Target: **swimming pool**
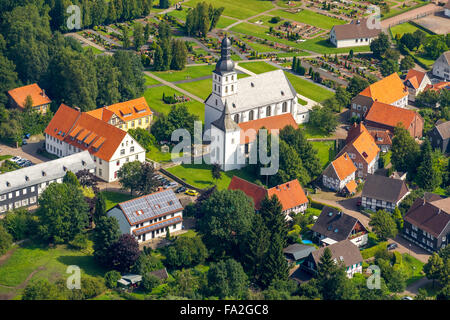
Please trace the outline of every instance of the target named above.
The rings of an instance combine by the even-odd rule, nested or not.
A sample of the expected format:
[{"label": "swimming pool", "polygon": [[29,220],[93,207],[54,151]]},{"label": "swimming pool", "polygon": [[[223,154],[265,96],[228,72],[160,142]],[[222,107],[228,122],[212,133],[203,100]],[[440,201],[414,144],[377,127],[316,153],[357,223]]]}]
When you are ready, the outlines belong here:
[{"label": "swimming pool", "polygon": [[312,241],[308,240],[302,240],[302,243],[305,244],[312,244]]}]

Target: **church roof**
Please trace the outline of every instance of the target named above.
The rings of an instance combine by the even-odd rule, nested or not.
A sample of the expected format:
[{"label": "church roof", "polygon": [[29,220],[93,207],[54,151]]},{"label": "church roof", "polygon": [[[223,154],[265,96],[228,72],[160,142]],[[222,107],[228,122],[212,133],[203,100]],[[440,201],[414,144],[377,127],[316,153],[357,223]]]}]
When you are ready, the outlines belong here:
[{"label": "church roof", "polygon": [[216,65],[215,72],[221,74],[234,71],[235,64],[231,58],[231,47],[232,45],[230,40],[228,37],[224,37],[221,44],[221,57],[219,60]]},{"label": "church roof", "polygon": [[240,130],[240,128],[236,122],[231,119],[230,112],[227,103],[225,103],[225,106],[221,116],[211,124],[223,131],[236,131]]},{"label": "church roof", "polygon": [[229,106],[231,113],[239,112],[254,108],[266,106],[283,101],[294,99],[297,93],[290,83],[286,76],[282,70],[276,70],[244,78],[238,80],[237,93],[226,98],[225,99]]}]

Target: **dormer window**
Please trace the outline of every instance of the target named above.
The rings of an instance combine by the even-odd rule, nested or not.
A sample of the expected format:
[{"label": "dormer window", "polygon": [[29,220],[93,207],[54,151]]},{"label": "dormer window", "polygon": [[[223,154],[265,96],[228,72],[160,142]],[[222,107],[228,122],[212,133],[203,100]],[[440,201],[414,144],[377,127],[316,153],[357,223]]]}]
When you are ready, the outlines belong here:
[{"label": "dormer window", "polygon": [[46,176],[46,172],[44,171],[42,171],[42,176]]},{"label": "dormer window", "polygon": [[251,82],[251,87],[254,87],[255,86],[253,82]]},{"label": "dormer window", "polygon": [[67,169],[64,165],[63,167],[63,171],[67,171]]},{"label": "dormer window", "polygon": [[25,180],[28,181],[29,181],[29,177],[27,176],[25,176]]},{"label": "dormer window", "polygon": [[6,185],[8,188],[10,185],[10,184],[7,180]]}]

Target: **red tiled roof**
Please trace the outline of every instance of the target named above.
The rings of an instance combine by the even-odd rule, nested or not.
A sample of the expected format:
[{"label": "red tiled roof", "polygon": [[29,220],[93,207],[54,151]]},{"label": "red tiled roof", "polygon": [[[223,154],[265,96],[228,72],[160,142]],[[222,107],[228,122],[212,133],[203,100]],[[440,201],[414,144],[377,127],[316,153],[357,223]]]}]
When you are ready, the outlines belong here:
[{"label": "red tiled roof", "polygon": [[373,138],[368,131],[364,131],[363,133],[352,142],[351,143],[356,150],[360,153],[362,157],[368,164],[372,162],[380,151],[379,147],[376,144]]},{"label": "red tiled roof", "polygon": [[110,120],[113,114],[115,114],[124,121],[128,121],[151,115],[153,113],[147,103],[145,97],[135,99],[115,104],[87,112],[90,115],[96,118],[101,119],[106,122]]},{"label": "red tiled roof", "polygon": [[241,129],[241,136],[240,143],[245,144],[251,142],[256,138],[258,130],[264,127],[271,133],[272,130],[280,130],[289,125],[295,128],[299,128],[293,117],[290,113],[278,115],[250,121],[241,123],[238,124]]},{"label": "red tiled roof", "polygon": [[409,128],[411,124],[414,120],[417,114],[416,112],[411,110],[393,106],[388,104],[378,102],[374,102],[367,114],[365,120],[377,123],[386,125],[392,127],[396,127],[401,122],[405,128]]},{"label": "red tiled roof", "polygon": [[276,195],[282,205],[284,211],[289,210],[296,207],[304,204],[308,202],[308,200],[298,180],[294,178],[294,180],[288,182],[269,189],[268,192],[268,196],[271,197],[274,195]]},{"label": "red tiled roof", "polygon": [[347,153],[347,151],[333,161],[332,162],[332,166],[334,167],[335,171],[338,176],[340,180],[343,180],[357,170],[357,169]]},{"label": "red tiled roof", "polygon": [[345,186],[345,188],[349,191],[347,192],[352,193],[356,191],[357,187],[357,185],[355,181],[353,180],[349,181]]},{"label": "red tiled roof", "polygon": [[406,82],[408,79],[415,89],[417,89],[419,87],[423,80],[426,74],[427,73],[423,72],[413,69],[410,69],[407,74],[405,80]]},{"label": "red tiled roof", "polygon": [[9,90],[8,93],[15,102],[19,107],[24,108],[25,103],[27,96],[31,96],[33,103],[33,107],[40,106],[46,104],[51,103],[51,101],[47,95],[44,95],[44,91],[36,84],[33,84]]},{"label": "red tiled roof", "polygon": [[372,136],[374,139],[376,144],[379,145],[392,145],[392,142],[390,134],[388,130],[370,130],[369,132]]},{"label": "red tiled roof", "polygon": [[267,190],[263,187],[250,182],[246,180],[240,178],[234,175],[228,187],[228,190],[240,190],[244,192],[248,196],[253,199],[254,205],[256,210],[260,210],[260,204],[267,194]]},{"label": "red tiled roof", "polygon": [[433,85],[427,84],[427,85],[424,90],[426,91],[427,90],[439,91],[443,89],[444,88],[450,89],[450,82],[440,82]]},{"label": "red tiled roof", "polygon": [[403,98],[408,95],[408,91],[400,78],[397,73],[394,73],[370,85],[359,94],[361,95],[370,97],[375,101],[391,104]]},{"label": "red tiled roof", "polygon": [[354,123],[350,128],[348,131],[346,140],[346,144],[352,141],[357,137],[364,131],[367,131],[367,129],[363,124],[362,122],[358,124]]},{"label": "red tiled roof", "polygon": [[271,197],[275,194],[282,205],[283,211],[296,207],[308,202],[308,200],[300,184],[296,179],[288,182],[269,189],[268,190],[263,187],[250,182],[235,176],[234,175],[228,187],[229,190],[241,190],[248,196],[253,199],[254,205],[256,210],[260,210],[261,202],[266,196]]},{"label": "red tiled roof", "polygon": [[[61,141],[65,142],[82,150],[89,150],[90,154],[106,161],[109,161],[117,149],[127,133],[109,124],[86,113],[81,112],[62,104],[57,111],[45,130],[45,133]],[[81,143],[77,141],[87,138],[89,133],[92,135],[96,135],[95,139],[88,139]],[[91,143],[86,146],[85,143],[88,141]]]}]

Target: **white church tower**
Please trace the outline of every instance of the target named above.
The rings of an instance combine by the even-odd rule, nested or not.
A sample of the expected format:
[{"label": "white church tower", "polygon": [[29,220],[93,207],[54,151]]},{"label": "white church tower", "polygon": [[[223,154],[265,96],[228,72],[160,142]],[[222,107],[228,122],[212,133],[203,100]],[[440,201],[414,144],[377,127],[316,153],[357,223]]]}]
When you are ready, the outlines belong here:
[{"label": "white church tower", "polygon": [[212,92],[205,102],[205,130],[211,129],[211,123],[222,115],[224,108],[226,98],[237,94],[238,84],[237,74],[235,70],[235,65],[231,58],[231,41],[226,37],[222,40],[221,49],[221,58],[217,63],[212,75],[213,80],[212,87]]}]

